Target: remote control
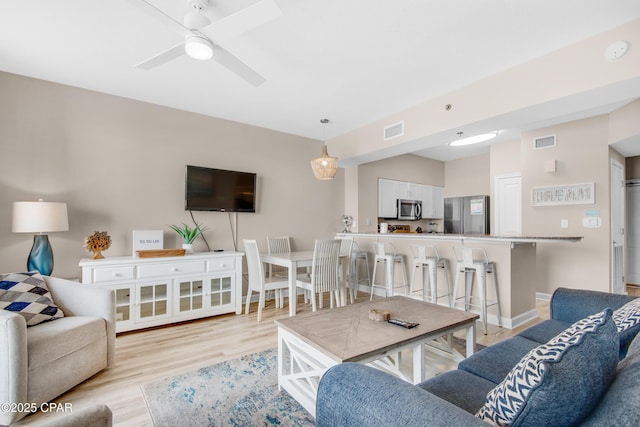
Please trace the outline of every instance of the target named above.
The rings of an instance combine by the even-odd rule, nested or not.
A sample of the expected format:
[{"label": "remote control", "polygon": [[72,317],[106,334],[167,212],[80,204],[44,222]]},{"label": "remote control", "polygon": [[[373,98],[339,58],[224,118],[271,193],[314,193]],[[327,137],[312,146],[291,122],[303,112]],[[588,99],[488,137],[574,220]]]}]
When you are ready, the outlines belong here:
[{"label": "remote control", "polygon": [[405,328],[410,329],[415,327],[419,325],[418,323],[410,322],[405,320],[393,318],[388,320],[388,322]]}]

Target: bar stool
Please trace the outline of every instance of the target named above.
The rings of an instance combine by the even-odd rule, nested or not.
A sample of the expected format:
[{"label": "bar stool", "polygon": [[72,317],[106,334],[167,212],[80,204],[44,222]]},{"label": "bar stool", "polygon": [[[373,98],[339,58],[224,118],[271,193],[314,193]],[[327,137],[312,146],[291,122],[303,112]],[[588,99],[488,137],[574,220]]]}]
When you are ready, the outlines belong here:
[{"label": "bar stool", "polygon": [[[422,268],[423,277],[422,286],[422,300],[431,302],[437,304],[439,298],[448,297],[448,306],[452,305],[451,296],[451,283],[448,268],[448,260],[440,257],[437,247],[433,245],[410,245],[413,256],[413,266],[410,285],[410,296],[413,296],[416,291],[415,284],[415,277],[416,269]],[[446,293],[439,294],[437,279],[437,269],[442,268],[446,282]],[[430,295],[428,300],[427,295],[428,288]]]},{"label": "bar stool", "polygon": [[[348,285],[355,301],[356,298],[357,300],[358,288],[361,283],[366,283],[367,286],[371,286],[371,279],[368,258],[368,252],[361,250],[356,241],[353,241],[351,259],[351,265],[349,271],[349,280]],[[366,277],[360,277],[360,271],[363,264],[364,264],[364,270],[366,273]]]},{"label": "bar stool", "polygon": [[[370,300],[372,300],[375,286],[385,289],[385,296],[393,296],[395,288],[404,287],[406,294],[407,284],[407,278],[404,255],[400,254],[396,254],[395,249],[391,243],[380,243],[376,242],[372,244],[374,251],[374,267],[371,288]],[[384,282],[380,284],[376,283],[376,276],[377,266],[379,262],[383,262]],[[394,279],[394,268],[395,264],[400,264],[402,272],[402,283],[395,284]]]},{"label": "bar stool", "polygon": [[[455,307],[458,299],[464,299],[464,303],[465,311],[469,311],[470,306],[478,306],[481,311],[481,317],[484,327],[484,334],[487,335],[487,308],[495,304],[497,312],[498,326],[501,327],[501,318],[498,289],[497,279],[494,262],[489,261],[488,257],[484,248],[473,248],[465,247],[461,248],[461,258],[454,246],[453,251],[457,261],[456,268],[456,274],[453,293],[454,297],[452,307]],[[487,301],[486,282],[487,275],[492,273],[495,297],[494,301]],[[480,305],[471,303],[474,273],[476,275],[478,286],[480,289]],[[465,287],[464,296],[458,297],[457,290],[460,273],[464,273],[465,277]]]}]

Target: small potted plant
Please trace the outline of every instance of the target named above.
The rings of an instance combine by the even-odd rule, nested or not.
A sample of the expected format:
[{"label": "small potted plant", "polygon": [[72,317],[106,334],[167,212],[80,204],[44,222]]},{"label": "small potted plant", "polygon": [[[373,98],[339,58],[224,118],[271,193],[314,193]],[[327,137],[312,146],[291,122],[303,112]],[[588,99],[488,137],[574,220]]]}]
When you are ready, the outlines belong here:
[{"label": "small potted plant", "polygon": [[202,234],[206,227],[201,227],[197,224],[193,229],[186,224],[182,223],[182,226],[173,225],[172,223],[169,227],[175,231],[183,240],[182,248],[188,253],[193,253],[193,241],[201,234]]}]

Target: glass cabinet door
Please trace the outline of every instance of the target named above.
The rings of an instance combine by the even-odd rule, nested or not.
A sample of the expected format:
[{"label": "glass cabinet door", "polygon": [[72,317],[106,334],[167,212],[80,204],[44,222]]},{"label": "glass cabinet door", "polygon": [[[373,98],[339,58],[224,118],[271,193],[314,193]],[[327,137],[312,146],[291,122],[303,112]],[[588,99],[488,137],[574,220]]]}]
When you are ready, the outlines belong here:
[{"label": "glass cabinet door", "polygon": [[138,316],[139,320],[152,320],[158,317],[164,317],[168,315],[168,285],[165,283],[158,283],[156,284],[146,284],[138,285],[139,299],[139,303]]},{"label": "glass cabinet door", "polygon": [[210,306],[213,308],[231,304],[232,300],[232,277],[219,277],[217,278],[211,278],[210,281]]},{"label": "glass cabinet door", "polygon": [[183,280],[178,283],[178,312],[183,313],[202,309],[204,302],[204,291],[203,293],[204,284],[203,280],[199,279],[197,280]]},{"label": "glass cabinet door", "polygon": [[131,293],[132,287],[129,286],[124,288],[115,288],[116,300],[116,323],[124,322],[128,322],[132,320],[132,313],[133,301]]}]

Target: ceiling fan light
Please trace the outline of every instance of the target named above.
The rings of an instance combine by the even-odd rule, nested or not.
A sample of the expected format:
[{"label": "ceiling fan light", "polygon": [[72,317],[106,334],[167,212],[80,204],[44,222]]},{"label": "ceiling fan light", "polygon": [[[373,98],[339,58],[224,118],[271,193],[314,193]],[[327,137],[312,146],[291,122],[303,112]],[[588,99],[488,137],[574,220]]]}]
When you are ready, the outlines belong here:
[{"label": "ceiling fan light", "polygon": [[498,135],[498,131],[476,135],[464,138],[459,138],[450,142],[449,145],[453,147],[458,146],[463,146],[475,144],[487,141],[494,138]]},{"label": "ceiling fan light", "polygon": [[204,60],[210,59],[213,55],[213,47],[211,43],[206,39],[201,37],[195,36],[190,36],[185,41],[185,50],[187,54],[191,57],[195,59]]}]

